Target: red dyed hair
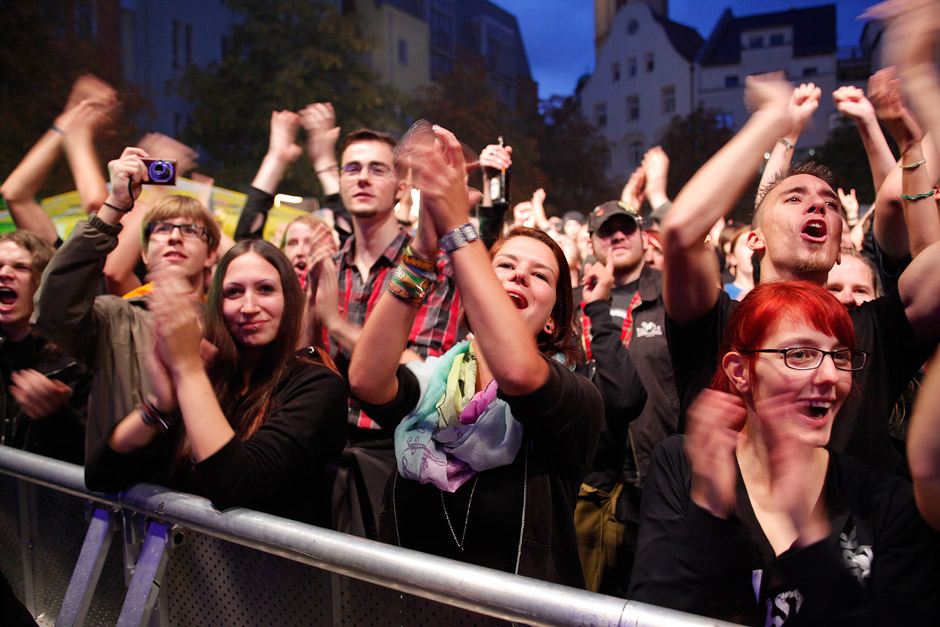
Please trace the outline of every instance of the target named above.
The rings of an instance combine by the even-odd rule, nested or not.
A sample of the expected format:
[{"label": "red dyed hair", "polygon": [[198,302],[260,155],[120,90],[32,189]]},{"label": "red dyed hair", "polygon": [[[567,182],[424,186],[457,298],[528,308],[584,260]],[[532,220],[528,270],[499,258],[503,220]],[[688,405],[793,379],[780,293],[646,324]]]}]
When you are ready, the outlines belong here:
[{"label": "red dyed hair", "polygon": [[[836,339],[847,348],[856,348],[854,329],[851,319],[846,309],[834,296],[821,286],[807,281],[787,281],[762,284],[754,288],[739,304],[726,326],[722,349],[719,353],[719,360],[730,351],[752,350],[763,348],[762,344],[768,336],[772,334],[780,323],[786,321],[805,324]],[[711,384],[713,389],[738,395],[739,393],[719,364]],[[742,354],[750,365],[756,354]]]}]

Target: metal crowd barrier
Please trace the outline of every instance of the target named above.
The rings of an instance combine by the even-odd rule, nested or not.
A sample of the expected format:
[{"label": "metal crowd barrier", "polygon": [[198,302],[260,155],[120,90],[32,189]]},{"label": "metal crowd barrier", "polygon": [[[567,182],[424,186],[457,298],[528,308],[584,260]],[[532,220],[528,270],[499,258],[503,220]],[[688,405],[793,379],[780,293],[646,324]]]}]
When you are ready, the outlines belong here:
[{"label": "metal crowd barrier", "polygon": [[[660,627],[727,625],[718,621],[478,567],[356,537],[237,507],[220,513],[205,499],[143,483],[115,496],[87,491],[81,467],[0,445],[0,568],[15,592],[41,625],[186,625],[190,624],[353,625],[506,625],[508,621],[529,625],[578,625]],[[108,550],[118,533],[120,549]]]}]

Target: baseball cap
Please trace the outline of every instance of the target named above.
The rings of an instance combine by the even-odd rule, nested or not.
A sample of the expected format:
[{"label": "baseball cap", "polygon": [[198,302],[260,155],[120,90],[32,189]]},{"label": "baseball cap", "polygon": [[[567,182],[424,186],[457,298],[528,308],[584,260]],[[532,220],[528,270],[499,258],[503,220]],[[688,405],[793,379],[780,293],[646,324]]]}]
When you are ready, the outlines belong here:
[{"label": "baseball cap", "polygon": [[642,229],[643,223],[643,219],[639,214],[638,209],[632,205],[623,201],[617,200],[610,200],[594,208],[588,217],[588,227],[590,233],[594,233],[606,222],[612,218],[618,216],[626,216],[634,220],[638,227]]}]

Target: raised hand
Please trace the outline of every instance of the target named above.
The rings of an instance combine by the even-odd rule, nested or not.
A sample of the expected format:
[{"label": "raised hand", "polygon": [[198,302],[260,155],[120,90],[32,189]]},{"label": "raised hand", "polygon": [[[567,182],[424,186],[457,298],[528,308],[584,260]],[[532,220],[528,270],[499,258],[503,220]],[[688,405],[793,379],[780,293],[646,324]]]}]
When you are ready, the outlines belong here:
[{"label": "raised hand", "polygon": [[599,262],[591,264],[587,264],[582,281],[582,295],[585,302],[588,303],[600,300],[607,300],[610,296],[614,281],[614,272],[613,255],[608,253],[606,265]]},{"label": "raised hand", "polygon": [[745,101],[749,110],[755,112],[766,112],[778,115],[786,115],[793,124],[794,120],[789,106],[794,93],[793,86],[786,80],[783,71],[758,75],[748,76],[745,82]]},{"label": "raised hand", "polygon": [[878,118],[882,120],[897,143],[902,153],[906,152],[914,143],[920,142],[923,138],[923,132],[919,124],[903,101],[900,80],[896,78],[896,69],[892,67],[887,67],[873,74],[869,80],[869,93],[877,114]]},{"label": "raised hand", "polygon": [[641,165],[634,170],[622,190],[621,197],[621,201],[631,204],[638,212],[645,198],[645,181],[646,175],[644,167]]},{"label": "raised hand", "polygon": [[771,483],[775,502],[787,512],[798,534],[797,544],[802,547],[812,544],[828,536],[829,530],[828,519],[818,507],[824,507],[822,502],[817,503],[820,494],[808,484],[809,478],[824,476],[828,455],[823,448],[802,440],[797,422],[800,418],[796,391],[787,391],[781,394],[756,402],[756,407],[768,443]]},{"label": "raised hand", "polygon": [[787,108],[793,120],[793,127],[791,134],[798,137],[803,128],[818,107],[821,94],[821,89],[813,83],[804,83],[795,88],[792,93]]},{"label": "raised hand", "polygon": [[480,154],[480,158],[479,162],[481,167],[490,167],[496,169],[507,169],[511,167],[512,163],[511,155],[512,153],[512,147],[508,145],[502,146],[495,144],[491,144],[486,146]]},{"label": "raised hand", "polygon": [[876,117],[875,109],[870,100],[865,96],[865,92],[858,87],[846,85],[838,88],[833,94],[833,101],[838,111],[856,121],[860,120],[873,119]]},{"label": "raised hand", "polygon": [[714,390],[705,389],[688,410],[688,424],[685,446],[692,468],[691,499],[698,505],[716,517],[727,518],[736,503],[737,467],[735,453],[740,433],[745,421],[746,413],[742,399],[737,396]]},{"label": "raised hand", "polygon": [[112,107],[117,105],[118,98],[116,90],[109,84],[95,75],[90,74],[86,74],[79,77],[72,86],[65,108],[65,112],[76,106],[83,100],[90,100],[97,103]]},{"label": "raised hand", "polygon": [[302,152],[302,148],[295,143],[297,132],[301,125],[301,116],[291,111],[273,111],[271,117],[268,153],[285,162],[290,163],[296,160]]},{"label": "raised hand", "polygon": [[936,60],[936,42],[940,33],[940,3],[936,0],[887,0],[871,7],[860,17],[865,18],[875,18],[888,21],[889,25],[885,39],[885,55],[888,62],[897,66],[902,73],[919,66],[932,67]]},{"label": "raised hand", "polygon": [[161,265],[151,271],[151,276],[154,286],[148,300],[148,308],[154,319],[155,353],[161,365],[173,376],[181,372],[184,368],[202,364],[201,352],[201,343],[203,336],[203,327],[201,318],[192,299],[192,287],[185,279],[180,268],[169,265]]},{"label": "raised hand", "polygon": [[644,171],[644,192],[654,209],[669,200],[666,192],[669,166],[669,158],[661,146],[654,146],[645,153],[641,164]]},{"label": "raised hand", "polygon": [[140,195],[142,183],[147,180],[147,169],[141,159],[150,156],[147,151],[137,147],[126,147],[119,158],[109,162],[108,166],[111,183],[111,193],[109,202],[122,210],[133,205],[135,198]]},{"label": "raised hand", "polygon": [[308,155],[315,170],[319,170],[336,164],[335,148],[341,129],[336,124],[336,118],[332,103],[311,103],[299,112],[301,123],[307,134],[307,145]]},{"label": "raised hand", "polygon": [[847,195],[842,188],[838,188],[837,192],[841,203],[846,215],[849,225],[852,226],[858,221],[859,211],[859,203],[856,196],[856,191],[853,187]]},{"label": "raised hand", "polygon": [[60,408],[72,394],[71,388],[63,382],[49,378],[35,370],[27,369],[11,373],[11,380],[10,393],[19,405],[25,415],[33,419],[38,419],[46,417]]},{"label": "raised hand", "polygon": [[398,167],[405,170],[412,169],[416,188],[421,189],[421,202],[422,214],[427,213],[434,222],[437,236],[441,237],[459,226],[469,222],[469,207],[470,193],[467,183],[467,170],[460,143],[450,131],[435,125],[433,129],[435,142],[420,141],[415,142],[401,154]]}]

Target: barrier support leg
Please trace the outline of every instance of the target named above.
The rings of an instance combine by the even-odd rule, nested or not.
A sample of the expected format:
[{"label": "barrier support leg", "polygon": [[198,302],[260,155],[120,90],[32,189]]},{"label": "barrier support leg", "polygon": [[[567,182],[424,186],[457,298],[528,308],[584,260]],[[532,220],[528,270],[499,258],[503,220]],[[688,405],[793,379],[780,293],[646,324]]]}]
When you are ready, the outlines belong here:
[{"label": "barrier support leg", "polygon": [[23,578],[24,596],[22,602],[32,616],[36,615],[33,563],[32,558],[33,534],[33,505],[35,501],[35,485],[22,479],[17,479],[17,487],[19,536],[21,560],[23,571]]},{"label": "barrier support leg", "polygon": [[69,627],[82,625],[86,617],[116,529],[114,514],[96,506],[91,520],[61,608],[55,624]]},{"label": "barrier support leg", "polygon": [[169,525],[153,522],[149,526],[145,540],[117,623],[118,627],[137,627],[148,624],[160,591],[167,564],[167,552],[169,536]]}]

